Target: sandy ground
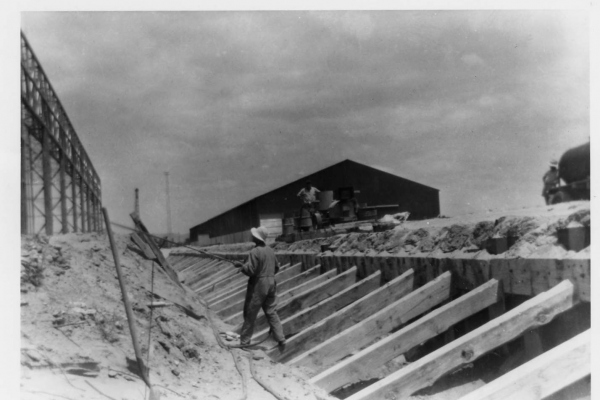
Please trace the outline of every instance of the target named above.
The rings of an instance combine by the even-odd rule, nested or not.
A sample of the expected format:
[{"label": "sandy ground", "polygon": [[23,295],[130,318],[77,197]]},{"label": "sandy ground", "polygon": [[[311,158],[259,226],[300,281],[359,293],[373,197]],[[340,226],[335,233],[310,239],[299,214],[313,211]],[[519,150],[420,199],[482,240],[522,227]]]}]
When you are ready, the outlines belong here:
[{"label": "sandy ground", "polygon": [[[124,400],[149,398],[149,391],[138,375],[134,352],[110,246],[106,234],[70,234],[51,237],[21,237],[21,399],[109,399]],[[163,399],[241,399],[244,393],[241,378],[230,352],[219,347],[206,316],[206,310],[168,279],[156,264],[141,257],[132,247],[128,235],[117,236],[119,253],[135,318],[139,342],[155,391]],[[551,257],[555,258],[576,257],[589,258],[589,248],[577,252],[568,251],[557,242],[556,230],[568,226],[590,226],[589,202],[574,202],[553,206],[507,212],[408,222],[384,232],[352,232],[331,237],[274,246],[281,250],[320,251],[322,243],[330,245],[338,252],[381,253],[454,257]],[[290,400],[327,398],[326,393],[306,382],[309,372],[274,363],[258,349],[255,364],[257,372],[282,397]],[[413,399],[446,400],[456,399],[485,383],[477,377],[468,377],[413,395]],[[264,399],[275,398],[251,378],[247,357],[238,356],[243,374],[248,377],[247,399]],[[518,240],[507,253],[495,256],[487,252],[484,244],[487,238],[513,236]],[[193,306],[200,318],[192,318],[173,303]],[[246,251],[249,244],[213,248],[223,251]],[[159,301],[168,302],[166,307],[150,308],[148,304]],[[224,331],[232,328],[215,319],[217,328]],[[156,293],[161,297],[152,296],[149,291]]]},{"label": "sandy ground", "polygon": [[[106,236],[95,234],[70,234],[44,238],[22,237],[21,300],[21,399],[144,399],[149,397],[149,391],[136,373],[135,356],[110,247]],[[188,304],[191,300],[155,266],[152,280],[153,262],[144,259],[127,247],[128,236],[118,237],[119,253],[136,322],[136,328],[143,357],[150,369],[150,380],[162,399],[241,399],[243,394],[242,380],[230,352],[219,347],[206,318],[194,319],[174,305],[151,309],[147,304],[164,300],[150,295],[147,289],[180,304]],[[291,400],[325,397],[325,393],[306,383],[299,371],[270,361],[267,357],[254,361],[257,373],[280,394]],[[249,399],[268,399],[273,397],[250,377],[247,390]],[[246,376],[251,377],[247,357],[239,356],[240,364]]]},{"label": "sandy ground", "polygon": [[[343,253],[356,252],[375,254],[384,252],[401,256],[434,256],[472,258],[566,258],[589,255],[589,249],[578,252],[569,251],[558,242],[557,230],[568,227],[590,227],[590,204],[586,200],[555,205],[481,214],[405,222],[388,230],[380,232],[372,232],[372,224],[365,224],[353,232],[337,235],[332,237],[300,241],[290,244],[278,242],[272,246],[278,251],[308,251],[321,252],[321,245],[330,245],[333,252]],[[490,238],[509,238],[514,238],[515,242],[508,251],[498,255],[491,255],[486,247]],[[234,245],[231,249],[243,251],[242,245]],[[228,247],[224,245],[219,247],[224,252]]]}]

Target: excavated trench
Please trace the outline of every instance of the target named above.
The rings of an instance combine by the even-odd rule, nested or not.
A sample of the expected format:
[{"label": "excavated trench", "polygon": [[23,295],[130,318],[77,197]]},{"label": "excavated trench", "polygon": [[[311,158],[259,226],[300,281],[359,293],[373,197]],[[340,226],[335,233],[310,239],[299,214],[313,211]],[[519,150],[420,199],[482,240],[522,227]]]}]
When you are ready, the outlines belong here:
[{"label": "excavated trench", "polygon": [[[557,221],[543,224],[533,218],[505,218],[490,224],[454,225],[434,231],[422,228],[373,233],[352,233],[285,246],[275,246],[278,259],[283,266],[277,277],[279,302],[278,310],[288,341],[286,352],[279,354],[270,338],[259,348],[275,361],[298,367],[310,378],[310,382],[337,398],[360,399],[395,398],[459,399],[525,397],[532,392],[555,399],[589,398],[590,356],[590,267],[589,248],[577,251],[564,246],[560,240],[561,234],[573,244],[587,215],[579,210]],[[232,266],[183,249],[174,249],[168,258],[181,280],[204,299],[229,330],[240,332],[246,279]],[[232,251],[210,251],[228,259],[244,260],[249,246],[239,245]],[[268,337],[268,326],[263,316],[258,315],[253,340],[259,341]],[[493,255],[487,251],[504,238],[506,248],[501,254]],[[507,235],[514,238],[507,247]]]}]

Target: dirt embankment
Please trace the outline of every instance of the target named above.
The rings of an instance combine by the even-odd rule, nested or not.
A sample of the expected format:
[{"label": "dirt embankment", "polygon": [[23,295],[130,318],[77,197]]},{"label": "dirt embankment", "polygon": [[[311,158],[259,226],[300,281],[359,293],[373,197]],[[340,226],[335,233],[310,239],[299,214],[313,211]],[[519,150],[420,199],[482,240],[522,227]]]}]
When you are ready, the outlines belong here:
[{"label": "dirt embankment", "polygon": [[[110,246],[106,235],[90,234],[70,234],[51,237],[22,237],[21,290],[21,399],[146,399],[148,391],[138,375],[134,352]],[[150,369],[150,380],[163,399],[240,399],[242,395],[242,380],[229,351],[219,347],[205,314],[194,319],[172,303],[192,304],[193,300],[166,277],[156,264],[144,259],[128,247],[129,237],[123,236],[117,238],[122,267],[127,284],[128,295],[134,311],[136,328],[143,357]],[[270,361],[267,357],[254,361],[258,375],[290,399],[315,399],[315,393],[324,394],[305,382],[299,371]],[[274,398],[254,381],[249,379],[248,398]],[[242,357],[241,366],[249,377],[248,360]],[[148,307],[155,302],[167,303],[161,307]],[[199,304],[195,308],[207,312]],[[152,296],[151,291],[163,297]]]},{"label": "dirt embankment", "polygon": [[[372,253],[386,252],[391,254],[411,256],[484,257],[520,258],[535,257],[562,258],[574,256],[574,252],[566,250],[559,242],[557,232],[565,227],[589,227],[591,222],[589,202],[574,202],[530,210],[523,210],[509,214],[493,214],[481,216],[458,217],[406,222],[390,230],[382,232],[353,232],[330,237],[299,241],[291,244],[279,242],[272,245],[274,249],[280,251],[298,251],[321,252],[324,246],[341,253],[353,252]],[[493,256],[488,252],[489,240],[495,238],[507,238],[512,245],[506,252]],[[226,251],[226,246],[220,246],[222,251]],[[586,253],[585,249],[580,253]]]}]

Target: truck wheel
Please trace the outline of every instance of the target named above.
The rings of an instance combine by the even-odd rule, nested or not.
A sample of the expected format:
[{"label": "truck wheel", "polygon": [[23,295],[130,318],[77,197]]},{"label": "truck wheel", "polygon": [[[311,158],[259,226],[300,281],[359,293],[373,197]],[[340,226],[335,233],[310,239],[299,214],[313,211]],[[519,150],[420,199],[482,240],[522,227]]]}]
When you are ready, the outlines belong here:
[{"label": "truck wheel", "polygon": [[568,192],[564,191],[559,191],[553,195],[552,196],[550,200],[550,204],[557,204],[572,201],[573,199],[571,195]]}]

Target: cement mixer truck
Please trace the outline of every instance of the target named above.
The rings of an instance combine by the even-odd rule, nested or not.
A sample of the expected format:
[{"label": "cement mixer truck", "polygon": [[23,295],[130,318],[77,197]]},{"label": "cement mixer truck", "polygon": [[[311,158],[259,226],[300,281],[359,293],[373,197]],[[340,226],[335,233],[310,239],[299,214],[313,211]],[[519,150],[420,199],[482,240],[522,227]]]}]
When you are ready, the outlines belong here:
[{"label": "cement mixer truck", "polygon": [[590,200],[590,142],[570,149],[563,154],[558,164],[558,172],[560,180],[564,185],[553,188],[549,190],[550,197],[549,204],[554,204],[576,200]]}]

